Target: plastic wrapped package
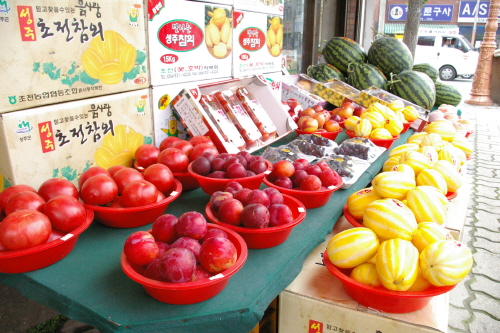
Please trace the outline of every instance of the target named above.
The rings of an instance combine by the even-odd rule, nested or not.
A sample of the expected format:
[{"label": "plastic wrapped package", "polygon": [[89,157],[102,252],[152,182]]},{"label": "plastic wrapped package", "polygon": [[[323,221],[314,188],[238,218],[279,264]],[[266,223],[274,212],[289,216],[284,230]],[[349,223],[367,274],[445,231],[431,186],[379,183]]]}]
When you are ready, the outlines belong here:
[{"label": "plastic wrapped package", "polygon": [[334,153],[334,149],[339,146],[335,141],[328,139],[318,135],[312,134],[302,134],[288,144],[288,146],[297,148],[304,154],[313,156],[317,158],[321,158]]},{"label": "plastic wrapped package", "polygon": [[254,123],[249,114],[247,113],[237,97],[231,90],[224,90],[215,93],[214,96],[217,99],[228,116],[242,136],[246,143],[246,149],[250,149],[257,146],[259,141],[262,137],[262,134]]},{"label": "plastic wrapped package", "polygon": [[319,145],[326,147],[330,147],[334,148],[338,146],[338,144],[334,141],[320,135],[314,134],[302,134],[298,136],[295,140],[300,140],[309,142],[314,144]]},{"label": "plastic wrapped package", "polygon": [[302,154],[298,148],[294,147],[290,147],[287,145],[283,145],[278,147],[269,147],[262,153],[262,157],[264,158],[273,164],[280,160],[287,160],[292,162],[300,158],[304,158],[310,161],[316,158],[306,155]]},{"label": "plastic wrapped package", "polygon": [[238,98],[243,107],[259,130],[262,135],[261,141],[265,142],[276,137],[277,130],[276,127],[269,116],[266,111],[257,99],[244,87],[240,87],[236,89],[235,94]]},{"label": "plastic wrapped package", "polygon": [[377,146],[367,138],[356,137],[345,140],[338,147],[334,148],[334,153],[338,155],[351,156],[359,158],[367,161],[372,162],[378,158],[386,149],[382,147]]},{"label": "plastic wrapped package", "polygon": [[326,157],[321,159],[320,161],[324,161],[343,178],[343,182],[342,189],[346,189],[356,182],[359,178],[368,168],[371,164],[370,162],[355,157],[339,155],[330,155]]}]

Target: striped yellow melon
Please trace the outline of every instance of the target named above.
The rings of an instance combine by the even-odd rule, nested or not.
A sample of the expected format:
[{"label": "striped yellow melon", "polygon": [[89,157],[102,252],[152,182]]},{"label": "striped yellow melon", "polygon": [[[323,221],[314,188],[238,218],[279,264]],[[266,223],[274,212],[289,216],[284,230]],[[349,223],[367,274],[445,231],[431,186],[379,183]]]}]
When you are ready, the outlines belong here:
[{"label": "striped yellow melon", "polygon": [[411,242],[417,248],[420,253],[429,245],[442,240],[452,239],[452,238],[448,231],[442,226],[434,222],[418,222],[418,228]]},{"label": "striped yellow melon", "polygon": [[393,171],[389,171],[385,172],[382,172],[376,175],[372,180],[372,186],[377,194],[384,198],[391,198],[401,200],[405,199],[407,192],[412,189],[416,187],[416,182],[415,177],[410,176],[406,173]]},{"label": "striped yellow melon", "polygon": [[417,292],[426,290],[433,285],[426,279],[423,276],[420,267],[418,267],[418,271],[416,280],[415,281],[412,285],[407,291],[410,292]]},{"label": "striped yellow melon", "polygon": [[389,158],[384,162],[382,170],[384,172],[388,171],[392,171],[392,169],[395,165],[399,164],[399,156],[394,156]]},{"label": "striped yellow melon", "polygon": [[448,193],[447,184],[443,176],[436,170],[429,168],[430,169],[425,169],[421,171],[418,175],[416,179],[416,186],[432,186],[436,188],[445,195]]},{"label": "striped yellow melon", "polygon": [[451,163],[459,171],[462,164],[459,155],[456,150],[458,149],[452,145],[445,147],[439,151],[438,156],[438,160],[445,160]]},{"label": "striped yellow melon", "polygon": [[415,175],[417,175],[424,169],[429,168],[432,166],[430,162],[426,156],[421,153],[417,151],[409,151],[402,153],[400,156],[399,163],[404,164],[406,164],[412,167],[415,172]]},{"label": "striped yellow melon", "polygon": [[420,148],[418,144],[412,143],[405,143],[407,144],[403,144],[392,149],[391,150],[389,153],[389,158],[396,156],[400,156],[403,152],[410,151],[416,151]]},{"label": "striped yellow melon", "polygon": [[347,207],[349,212],[354,218],[358,219],[362,219],[366,208],[370,203],[376,200],[383,199],[371,188],[365,188],[351,194],[347,199]]},{"label": "striped yellow melon", "polygon": [[382,242],[377,253],[376,267],[380,282],[386,289],[397,291],[406,291],[411,287],[417,278],[419,259],[419,252],[411,242],[403,239],[396,238]]},{"label": "striped yellow melon", "polygon": [[431,164],[432,165],[436,162],[438,161],[438,153],[436,149],[432,146],[423,146],[417,151],[425,155]]},{"label": "striped yellow melon", "polygon": [[369,120],[365,119],[360,119],[354,126],[354,134],[359,137],[364,137],[368,138],[372,130],[372,126]]},{"label": "striped yellow melon", "polygon": [[472,253],[466,245],[460,242],[452,240],[444,240],[432,244],[426,247],[420,254],[420,267],[422,271],[422,275],[434,286],[449,286],[457,284],[465,278],[471,269],[473,262]]},{"label": "striped yellow melon", "polygon": [[375,233],[368,228],[362,227],[345,230],[333,236],[327,244],[327,252],[330,262],[340,268],[353,268],[365,262],[374,256],[378,249],[379,245],[379,241]]},{"label": "striped yellow melon", "polygon": [[350,276],[353,279],[358,282],[375,287],[377,287],[381,285],[380,281],[379,281],[375,263],[367,263],[367,262],[357,266],[351,271]]},{"label": "striped yellow melon", "polygon": [[367,263],[371,263],[376,264],[376,253],[372,258],[366,261]]},{"label": "striped yellow melon", "polygon": [[373,129],[371,133],[370,134],[369,138],[374,139],[392,139],[393,137],[391,133],[386,129],[382,127],[380,128]]},{"label": "striped yellow melon", "polygon": [[375,112],[371,111],[373,112],[365,112],[361,114],[361,118],[369,120],[372,126],[372,130],[378,128],[383,128],[384,126],[385,119],[383,114],[379,112]]},{"label": "striped yellow melon", "polygon": [[398,99],[396,99],[389,102],[390,103],[386,106],[393,111],[402,111],[405,107],[405,105],[402,100]]},{"label": "striped yellow melon", "polygon": [[460,166],[460,167],[465,164],[467,160],[467,156],[466,156],[465,152],[457,147],[453,146],[454,149],[458,157],[459,162]]},{"label": "striped yellow melon", "polygon": [[433,133],[428,133],[428,135],[424,136],[421,141],[420,143],[420,147],[429,146],[431,146],[435,148],[438,153],[442,148],[443,148],[444,144],[443,140],[440,135]]},{"label": "striped yellow melon", "polygon": [[396,119],[397,119],[396,113],[392,110],[388,108],[386,108],[385,119],[391,118]]},{"label": "striped yellow melon", "polygon": [[355,132],[354,131],[354,125],[359,122],[360,118],[361,117],[355,116],[351,116],[345,120],[344,125],[347,130]]},{"label": "striped yellow melon", "polygon": [[451,144],[460,149],[464,152],[467,157],[470,157],[474,151],[472,143],[468,141],[468,139],[462,136],[456,136],[451,142]]},{"label": "striped yellow melon", "polygon": [[409,105],[405,107],[404,107],[402,111],[407,121],[411,122],[417,119],[419,116],[418,112],[413,106]]},{"label": "striped yellow melon", "polygon": [[434,164],[432,168],[440,173],[446,181],[447,185],[448,192],[455,193],[462,185],[463,181],[461,176],[459,172],[450,162],[444,160],[440,160]]},{"label": "striped yellow melon", "polygon": [[446,197],[434,187],[430,186],[417,186],[416,188],[408,192],[407,197],[407,202],[408,206],[414,214],[417,222],[434,222],[441,225],[445,223],[447,216],[447,205],[443,205],[443,200],[438,197],[443,195],[445,202],[447,202]]},{"label": "striped yellow melon", "polygon": [[402,111],[394,111],[396,115],[397,119],[399,119],[404,125],[404,123],[408,123],[408,121],[406,120],[404,115]]},{"label": "striped yellow melon", "polygon": [[425,132],[418,132],[413,134],[409,137],[408,138],[406,143],[414,143],[420,146],[420,144],[423,138],[429,134]]},{"label": "striped yellow melon", "polygon": [[437,121],[427,124],[425,128],[423,129],[428,133],[434,133],[440,135],[443,140],[448,141],[452,141],[453,139],[456,135],[456,129],[453,125],[451,121],[445,120],[439,120],[441,121]]},{"label": "striped yellow melon", "polygon": [[387,107],[384,105],[378,102],[372,104],[367,108],[367,112],[377,112],[381,114],[385,117],[386,111],[387,111]]},{"label": "striped yellow melon", "polygon": [[374,201],[367,206],[363,218],[363,225],[368,228],[374,231],[381,240],[385,240],[395,238],[399,238],[411,241],[417,229],[417,222],[413,213],[410,209],[399,200],[391,199],[383,199]]},{"label": "striped yellow melon", "polygon": [[398,136],[401,132],[403,129],[403,123],[395,116],[393,117],[387,117],[385,121],[384,128],[388,130],[393,136]]},{"label": "striped yellow melon", "polygon": [[393,171],[405,172],[407,173],[413,177],[415,177],[415,172],[412,167],[406,164],[397,164],[390,170]]}]

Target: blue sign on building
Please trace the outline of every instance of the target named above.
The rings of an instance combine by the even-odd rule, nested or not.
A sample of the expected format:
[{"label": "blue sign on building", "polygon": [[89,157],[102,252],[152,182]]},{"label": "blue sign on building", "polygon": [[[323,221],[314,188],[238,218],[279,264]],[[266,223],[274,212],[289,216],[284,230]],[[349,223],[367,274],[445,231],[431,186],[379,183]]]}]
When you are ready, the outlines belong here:
[{"label": "blue sign on building", "polygon": [[[477,1],[460,1],[458,17],[457,22],[474,22],[475,16],[477,10],[477,22],[486,22],[489,14],[489,9],[490,1],[479,1],[479,6],[477,9]],[[500,18],[500,13],[499,16]]]},{"label": "blue sign on building", "polygon": [[[453,5],[423,5],[421,12],[420,21],[424,21],[428,22],[430,21],[451,22],[453,15]],[[407,4],[402,4],[400,5],[390,5],[388,19],[390,21],[405,21],[407,13]]]}]

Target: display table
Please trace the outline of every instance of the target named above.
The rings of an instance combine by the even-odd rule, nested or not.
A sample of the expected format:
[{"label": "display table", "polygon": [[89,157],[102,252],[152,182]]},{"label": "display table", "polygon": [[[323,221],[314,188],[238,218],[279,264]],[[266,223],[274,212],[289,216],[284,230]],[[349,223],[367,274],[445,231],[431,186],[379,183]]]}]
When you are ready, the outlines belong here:
[{"label": "display table", "polygon": [[[122,272],[119,261],[124,241],[132,232],[150,229],[151,225],[129,229],[112,229],[95,222],[81,235],[74,249],[67,257],[55,264],[40,270],[21,274],[0,274],[0,282],[15,289],[28,298],[50,307],[68,317],[94,326],[101,332],[191,332],[237,332],[248,333],[260,320],[271,301],[294,280],[301,270],[305,259],[313,249],[323,242],[342,213],[342,208],[351,193],[367,186],[373,177],[379,172],[388,154],[386,150],[349,189],[334,192],[326,206],[307,210],[306,219],[295,228],[286,242],[276,247],[267,249],[249,250],[248,260],[240,271],[231,278],[226,288],[218,295],[204,302],[190,305],[172,305],[159,302],[148,295],[141,286],[130,279]],[[203,211],[210,197],[199,189],[182,193],[180,197],[169,206],[166,212],[178,216],[187,211]],[[413,132],[409,130],[394,143],[392,148],[404,143]],[[276,142],[272,146],[281,145],[295,138],[295,132]],[[342,132],[335,141],[340,142],[348,137]]]}]

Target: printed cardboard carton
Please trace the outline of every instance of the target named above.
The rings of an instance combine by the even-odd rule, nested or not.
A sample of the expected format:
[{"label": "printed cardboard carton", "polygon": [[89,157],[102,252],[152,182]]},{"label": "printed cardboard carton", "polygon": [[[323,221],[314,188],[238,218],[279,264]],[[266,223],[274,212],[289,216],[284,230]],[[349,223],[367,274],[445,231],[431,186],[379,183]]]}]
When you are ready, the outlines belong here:
[{"label": "printed cardboard carton", "polygon": [[145,18],[145,9],[144,0],[111,0],[96,2],[73,0],[10,0],[0,2],[1,18],[0,22],[2,51],[0,55],[3,82],[0,94],[0,113],[133,90],[143,89],[149,86],[147,63]]},{"label": "printed cardboard carton", "polygon": [[285,0],[234,0],[234,6],[235,10],[240,10],[258,12],[276,15],[283,15],[284,11],[284,4]]}]

